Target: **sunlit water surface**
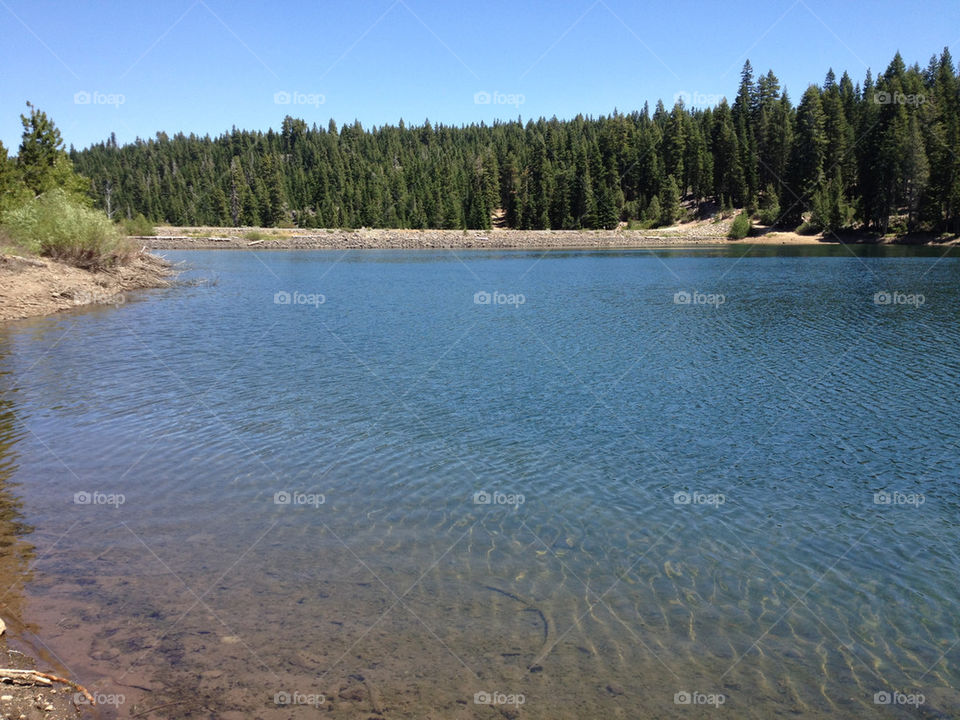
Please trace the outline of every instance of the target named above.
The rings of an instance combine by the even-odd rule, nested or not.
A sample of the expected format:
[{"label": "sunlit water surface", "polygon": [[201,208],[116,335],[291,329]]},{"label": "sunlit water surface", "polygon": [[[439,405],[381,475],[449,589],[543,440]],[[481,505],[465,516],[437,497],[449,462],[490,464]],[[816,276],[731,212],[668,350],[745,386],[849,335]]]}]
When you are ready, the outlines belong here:
[{"label": "sunlit water surface", "polygon": [[103,696],[103,717],[200,718],[404,718],[955,717],[960,708],[958,581],[960,262],[939,250],[755,249],[610,252],[169,252],[189,268],[178,287],[131,295],[126,303],[11,324],[0,332],[0,486],[7,590],[0,607],[50,666],[69,672]]}]

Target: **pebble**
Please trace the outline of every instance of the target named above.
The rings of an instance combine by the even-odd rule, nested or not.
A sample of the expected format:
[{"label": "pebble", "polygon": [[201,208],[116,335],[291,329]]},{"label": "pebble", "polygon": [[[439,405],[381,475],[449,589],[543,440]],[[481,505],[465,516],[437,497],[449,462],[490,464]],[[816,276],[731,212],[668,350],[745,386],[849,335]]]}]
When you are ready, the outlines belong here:
[{"label": "pebble", "polygon": [[14,699],[12,695],[2,695],[4,696],[0,696],[0,701],[9,701]]},{"label": "pebble", "polygon": [[606,690],[610,693],[614,695],[624,695],[624,689],[617,684],[611,683],[606,686]]}]

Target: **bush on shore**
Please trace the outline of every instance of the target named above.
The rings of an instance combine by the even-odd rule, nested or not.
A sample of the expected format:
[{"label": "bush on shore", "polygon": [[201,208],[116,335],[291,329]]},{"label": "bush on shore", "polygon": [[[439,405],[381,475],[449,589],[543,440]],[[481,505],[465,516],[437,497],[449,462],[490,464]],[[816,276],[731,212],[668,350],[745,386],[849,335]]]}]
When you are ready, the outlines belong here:
[{"label": "bush on shore", "polygon": [[728,236],[731,239],[743,239],[750,233],[751,227],[750,217],[745,210],[735,217],[729,229]]},{"label": "bush on shore", "polygon": [[138,213],[134,218],[124,218],[120,221],[120,225],[124,233],[129,236],[156,236],[156,231],[154,226],[142,213]]},{"label": "bush on shore", "polygon": [[27,251],[87,269],[99,269],[127,261],[135,252],[117,227],[102,213],[71,202],[67,193],[58,188],[46,192],[20,207],[5,213],[2,219],[2,229],[16,244]]}]

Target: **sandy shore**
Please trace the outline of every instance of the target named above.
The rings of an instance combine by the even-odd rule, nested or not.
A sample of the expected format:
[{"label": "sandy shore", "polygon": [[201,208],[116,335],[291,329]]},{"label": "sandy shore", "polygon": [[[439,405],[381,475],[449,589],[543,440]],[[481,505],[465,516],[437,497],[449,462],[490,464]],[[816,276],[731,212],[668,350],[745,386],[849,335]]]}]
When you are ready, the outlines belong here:
[{"label": "sandy shore", "polygon": [[101,304],[118,305],[126,301],[125,292],[140,289],[165,286],[173,273],[170,265],[162,259],[147,253],[141,253],[130,264],[102,271],[92,272],[43,258],[27,257],[0,254],[0,321],[4,321],[54,313],[82,305]]}]

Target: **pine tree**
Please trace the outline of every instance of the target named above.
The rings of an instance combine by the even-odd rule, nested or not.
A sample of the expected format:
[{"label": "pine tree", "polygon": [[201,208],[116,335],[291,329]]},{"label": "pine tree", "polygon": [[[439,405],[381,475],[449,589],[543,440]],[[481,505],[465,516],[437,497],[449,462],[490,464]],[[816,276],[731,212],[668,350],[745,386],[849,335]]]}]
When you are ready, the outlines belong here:
[{"label": "pine tree", "polygon": [[229,210],[233,227],[239,226],[241,210],[241,188],[245,183],[239,163],[239,158],[234,157],[231,161],[230,174],[231,185],[230,200],[230,208]]},{"label": "pine tree", "polygon": [[39,110],[28,102],[29,115],[20,115],[23,131],[17,159],[17,164],[22,181],[35,196],[53,188],[60,188],[67,192],[74,200],[86,203],[87,199],[85,193],[89,183],[74,172],[72,162],[64,150],[60,132],[44,112]]},{"label": "pine tree", "polygon": [[679,219],[681,211],[681,205],[680,194],[674,177],[671,173],[665,180],[661,187],[660,196],[660,203],[661,209],[660,220],[660,224],[668,226],[673,224]]},{"label": "pine tree", "polygon": [[796,200],[790,201],[784,215],[784,223],[798,223],[803,212],[811,208],[813,195],[819,188],[824,179],[824,160],[827,144],[824,116],[819,87],[811,85],[804,94],[797,110],[796,131],[789,169],[789,191]]}]

